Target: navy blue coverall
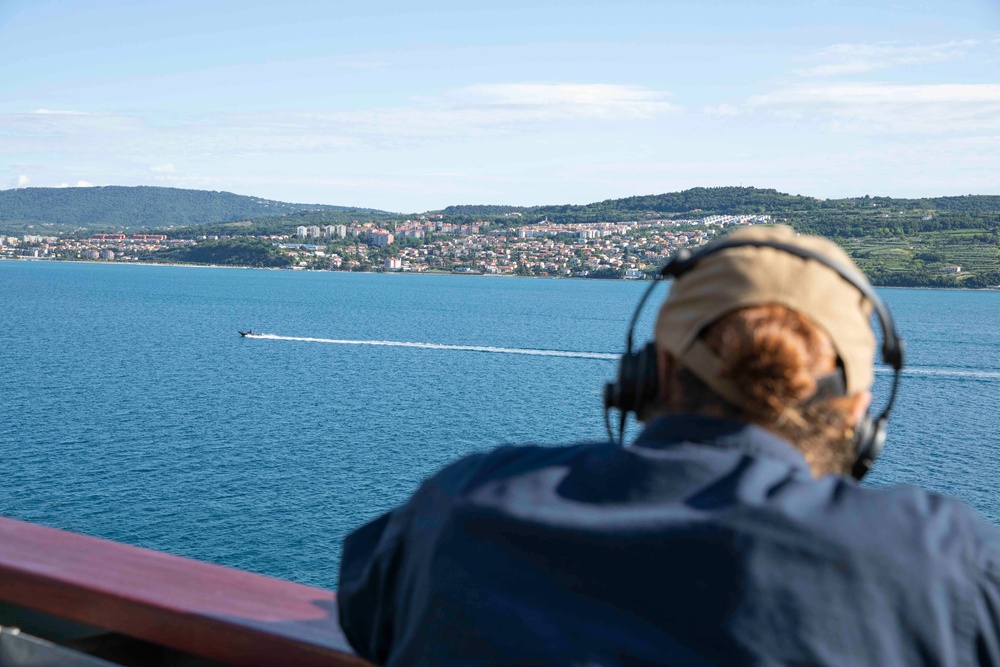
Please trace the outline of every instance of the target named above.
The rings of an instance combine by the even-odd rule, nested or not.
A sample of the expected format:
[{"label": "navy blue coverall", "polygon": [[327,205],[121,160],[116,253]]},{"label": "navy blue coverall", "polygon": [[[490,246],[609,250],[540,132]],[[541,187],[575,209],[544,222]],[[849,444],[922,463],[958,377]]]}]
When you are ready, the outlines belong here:
[{"label": "navy blue coverall", "polygon": [[837,475],[814,479],[797,449],[759,427],[706,417],[670,416],[651,423],[632,446],[506,447],[458,460],[425,482],[406,504],[352,533],[344,543],[338,598],[341,624],[354,649],[373,662],[389,665],[572,665],[582,667],[625,665],[999,665],[1000,656],[1000,533],[956,500],[913,488],[873,489]]}]

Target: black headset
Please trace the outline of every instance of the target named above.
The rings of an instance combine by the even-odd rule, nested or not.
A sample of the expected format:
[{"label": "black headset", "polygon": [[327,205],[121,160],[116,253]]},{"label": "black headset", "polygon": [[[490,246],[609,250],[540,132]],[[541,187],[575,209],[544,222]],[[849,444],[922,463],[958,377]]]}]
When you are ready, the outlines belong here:
[{"label": "black headset", "polygon": [[641,298],[631,319],[626,342],[626,351],[620,359],[618,376],[615,382],[605,384],[604,392],[604,416],[609,438],[615,441],[610,422],[610,412],[612,408],[619,410],[619,442],[623,442],[626,419],[629,411],[639,415],[654,405],[659,395],[656,346],[652,341],[636,351],[632,350],[634,330],[645,303],[658,284],[670,278],[678,278],[689,272],[703,259],[718,252],[739,247],[760,247],[773,248],[807,260],[813,260],[836,272],[841,278],[853,286],[872,304],[883,333],[882,360],[894,370],[890,395],[882,412],[875,418],[868,411],[854,427],[855,459],[852,469],[852,476],[860,481],[871,468],[884,446],[891,409],[895,401],[904,361],[904,341],[898,337],[890,311],[876,294],[864,276],[852,267],[840,264],[810,250],[779,242],[760,240],[735,240],[714,243],[693,252],[687,249],[679,250],[658,273]]}]

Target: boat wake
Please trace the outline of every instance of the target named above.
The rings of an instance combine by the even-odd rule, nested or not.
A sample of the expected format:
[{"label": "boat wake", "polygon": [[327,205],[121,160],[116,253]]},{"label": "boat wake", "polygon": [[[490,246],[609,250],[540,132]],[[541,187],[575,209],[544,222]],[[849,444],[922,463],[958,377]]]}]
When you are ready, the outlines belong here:
[{"label": "boat wake", "polygon": [[[342,345],[400,347],[424,349],[554,357],[608,360],[617,360],[621,356],[617,353],[604,353],[487,346],[442,344],[436,343],[377,340],[357,340],[286,336],[258,333],[250,333],[246,338]],[[909,366],[904,369],[903,377],[935,377],[955,379],[988,380],[1000,380],[1000,371],[922,366]],[[892,373],[891,369],[878,365],[876,371],[879,375]]]},{"label": "boat wake", "polygon": [[[1000,380],[1000,371],[982,370],[972,370],[957,368],[920,366],[906,366],[903,371],[903,377],[937,377],[955,379],[988,380]],[[875,373],[888,375],[892,373],[891,369],[883,367],[877,367]]]},{"label": "boat wake", "polygon": [[620,357],[616,354],[552,350],[465,345],[457,345],[417,342],[374,340],[360,340],[332,339],[305,337],[282,336],[271,334],[255,334],[248,335],[247,338],[344,345],[359,345],[393,347],[401,347],[440,350],[478,352],[500,354],[513,354],[535,356],[612,360],[616,360]]}]

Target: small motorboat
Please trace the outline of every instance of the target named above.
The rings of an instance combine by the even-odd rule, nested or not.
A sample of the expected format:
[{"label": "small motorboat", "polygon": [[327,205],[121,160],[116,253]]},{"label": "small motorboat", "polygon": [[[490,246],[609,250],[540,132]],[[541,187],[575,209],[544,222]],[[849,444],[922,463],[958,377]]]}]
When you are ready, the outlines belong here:
[{"label": "small motorboat", "polygon": [[252,329],[252,328],[245,331],[241,330],[238,330],[238,333],[243,337],[251,336],[255,335]]}]

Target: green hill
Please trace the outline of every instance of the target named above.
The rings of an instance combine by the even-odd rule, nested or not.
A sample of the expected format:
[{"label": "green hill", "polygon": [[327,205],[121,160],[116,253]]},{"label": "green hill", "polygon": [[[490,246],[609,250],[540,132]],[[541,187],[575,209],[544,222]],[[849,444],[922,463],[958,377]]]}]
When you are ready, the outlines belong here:
[{"label": "green hill", "polygon": [[216,241],[205,241],[196,245],[162,251],[155,256],[159,260],[169,262],[231,266],[243,266],[263,268],[272,267],[286,267],[289,263],[289,257],[278,250],[275,245],[268,241],[253,239],[229,239]]},{"label": "green hill", "polygon": [[811,197],[785,194],[772,189],[760,189],[749,187],[718,187],[714,188],[695,188],[679,192],[614,199],[585,205],[542,206],[532,209],[532,213],[541,214],[554,222],[586,221],[602,219],[616,219],[641,217],[648,212],[663,215],[686,213],[694,211],[725,214],[758,213],[791,210],[812,210],[822,205],[820,201]]},{"label": "green hill", "polygon": [[526,223],[545,218],[554,223],[572,223],[627,220],[644,217],[648,212],[664,216],[692,212],[735,214],[744,213],[761,213],[791,210],[812,210],[822,206],[823,202],[811,197],[785,194],[772,189],[761,189],[750,187],[716,187],[712,188],[695,188],[678,192],[613,199],[588,204],[546,205],[526,207],[495,205],[456,205],[434,212],[442,214],[447,218],[497,218],[512,212],[520,213]]},{"label": "green hill", "polygon": [[517,212],[526,224],[545,218],[554,223],[574,223],[639,219],[649,214],[664,216],[684,214],[747,214],[802,215],[815,218],[855,213],[865,217],[871,212],[884,213],[886,209],[909,212],[982,214],[1000,213],[1000,196],[976,195],[915,199],[880,197],[865,197],[823,200],[808,196],[786,194],[773,189],[762,189],[751,187],[716,187],[712,188],[695,188],[678,192],[613,199],[582,205],[547,205],[528,207],[493,205],[458,205],[435,211],[449,219],[480,218],[498,219],[506,213]]},{"label": "green hill", "polygon": [[[530,225],[545,219],[556,224],[635,220],[651,217],[675,217],[694,218],[716,214],[768,214],[774,222],[789,224],[798,231],[826,236],[842,244],[877,286],[991,287],[1000,284],[1000,196],[979,195],[910,199],[871,196],[822,200],[805,196],[784,194],[772,189],[722,187],[696,188],[680,192],[615,199],[584,205],[543,206],[523,208],[496,206],[453,206],[439,212],[450,222],[487,220],[508,226]],[[961,267],[961,274],[950,272],[948,267]],[[515,211],[521,215],[513,217],[503,215]]]},{"label": "green hill", "polygon": [[0,191],[0,231],[59,231],[113,229],[146,229],[188,226],[214,222],[227,222],[287,214],[305,210],[339,211],[358,210],[340,206],[295,204],[224,192],[145,186],[132,187],[109,186],[85,188],[29,188]]},{"label": "green hill", "polygon": [[400,215],[376,210],[339,207],[321,210],[303,210],[277,215],[272,215],[231,222],[212,222],[180,229],[167,229],[162,231],[172,238],[189,238],[197,236],[257,236],[277,234],[293,234],[298,226],[317,226],[351,224],[355,221],[384,223],[389,220],[400,219]]}]

